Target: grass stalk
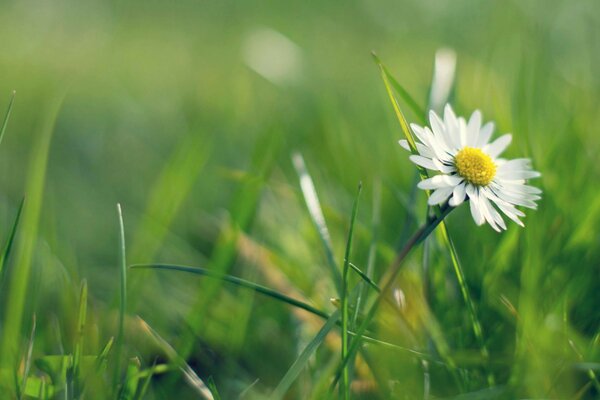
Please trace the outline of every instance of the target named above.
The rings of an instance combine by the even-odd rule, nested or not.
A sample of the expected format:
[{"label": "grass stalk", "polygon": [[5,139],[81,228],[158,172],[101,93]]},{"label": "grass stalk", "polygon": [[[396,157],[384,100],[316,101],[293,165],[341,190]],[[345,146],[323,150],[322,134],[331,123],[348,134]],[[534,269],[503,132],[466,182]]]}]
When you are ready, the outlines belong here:
[{"label": "grass stalk", "polygon": [[120,283],[120,299],[119,310],[118,331],[115,346],[115,365],[113,381],[113,387],[117,389],[121,374],[121,356],[123,347],[125,316],[127,304],[127,275],[126,252],[125,233],[123,217],[121,205],[117,203],[117,209],[119,228],[119,261]]},{"label": "grass stalk", "polygon": [[[348,293],[348,274],[350,267],[350,255],[352,244],[353,234],[360,196],[362,188],[362,184],[359,184],[357,194],[353,205],[347,242],[344,259],[342,278],[341,305],[342,311],[341,321],[342,325],[341,337],[342,335],[341,346],[341,355],[343,361],[348,355],[348,341],[349,319],[349,312],[348,308],[349,304]],[[350,396],[350,381],[348,365],[346,364],[342,371],[342,397],[344,400],[348,400]]]}]

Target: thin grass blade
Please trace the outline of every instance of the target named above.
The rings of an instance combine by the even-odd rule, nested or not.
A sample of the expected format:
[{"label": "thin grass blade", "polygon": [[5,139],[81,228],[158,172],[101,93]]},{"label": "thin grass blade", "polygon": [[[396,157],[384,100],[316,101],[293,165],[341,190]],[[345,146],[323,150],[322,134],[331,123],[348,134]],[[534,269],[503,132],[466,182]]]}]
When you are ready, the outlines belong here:
[{"label": "thin grass blade", "polygon": [[24,203],[25,199],[23,198],[20,204],[8,238],[3,251],[0,257],[0,283],[4,280],[5,266],[7,261],[10,256],[17,230],[20,220],[22,213]]},{"label": "thin grass blade", "polygon": [[[354,201],[350,223],[350,225],[344,259],[342,279],[342,290],[341,294],[342,312],[341,320],[342,326],[341,337],[342,335],[341,346],[341,356],[343,360],[348,356],[348,340],[349,318],[348,274],[350,267],[350,258],[354,229],[360,196],[362,189],[362,184],[359,184],[357,194]],[[342,370],[342,397],[344,400],[348,400],[350,396],[350,378],[347,363]]]},{"label": "thin grass blade", "polygon": [[215,400],[215,399],[208,387],[198,376],[195,372],[175,350],[169,343],[165,340],[152,328],[142,319],[138,315],[138,320],[143,329],[151,336],[172,362],[180,368],[187,382],[200,396],[206,400]]},{"label": "thin grass blade", "polygon": [[331,330],[338,322],[340,315],[339,309],[330,316],[314,338],[309,343],[304,349],[288,370],[271,395],[270,400],[281,400],[285,395],[293,383],[304,369],[309,360],[312,355],[321,344]]},{"label": "thin grass blade", "polygon": [[8,124],[14,101],[16,95],[16,91],[13,91],[9,103],[0,131],[0,145],[2,141]]},{"label": "thin grass blade", "polygon": [[125,316],[127,304],[127,275],[126,252],[125,233],[123,217],[121,205],[117,203],[117,209],[119,228],[119,260],[120,282],[120,301],[119,312],[118,331],[115,346],[115,366],[113,383],[113,387],[117,388],[117,382],[119,381],[121,373],[121,355],[123,347],[124,335],[124,330]]},{"label": "thin grass blade", "polygon": [[33,349],[34,341],[36,330],[36,317],[34,313],[32,320],[32,325],[30,337],[28,342],[27,351],[24,361],[23,375],[20,390],[18,391],[19,399],[23,399],[25,395],[31,364]]},{"label": "thin grass blade", "polygon": [[389,71],[387,67],[383,64],[377,55],[373,51],[372,54],[373,58],[376,63],[381,69],[383,73],[389,81],[394,89],[418,118],[420,123],[424,124],[425,122],[424,116],[426,115],[424,108],[419,105],[417,101],[413,98],[405,88],[401,85],[398,82]]},{"label": "thin grass blade", "polygon": [[312,221],[318,233],[324,247],[331,275],[336,288],[339,294],[341,294],[342,285],[341,283],[342,277],[338,269],[334,254],[331,238],[322,210],[313,180],[308,171],[302,155],[298,152],[294,152],[292,156],[293,164],[299,178],[301,190]]}]

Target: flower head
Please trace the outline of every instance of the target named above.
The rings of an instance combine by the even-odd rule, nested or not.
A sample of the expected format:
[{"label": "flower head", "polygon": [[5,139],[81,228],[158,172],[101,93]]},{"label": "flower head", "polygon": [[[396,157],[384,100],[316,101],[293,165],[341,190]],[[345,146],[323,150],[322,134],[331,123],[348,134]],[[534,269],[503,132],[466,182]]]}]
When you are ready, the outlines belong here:
[{"label": "flower head", "polygon": [[[411,124],[412,129],[419,141],[416,145],[418,154],[409,156],[412,162],[422,167],[440,173],[419,183],[418,187],[425,190],[432,190],[428,203],[433,206],[447,201],[450,206],[456,207],[468,198],[472,216],[478,226],[486,222],[497,231],[506,230],[506,225],[498,210],[518,224],[524,226],[519,218],[525,214],[515,206],[537,209],[535,201],[540,199],[541,190],[526,184],[528,179],[539,177],[540,173],[532,169],[530,160],[526,158],[507,160],[499,157],[512,140],[511,134],[505,134],[490,143],[494,127],[493,123],[489,122],[482,126],[482,115],[477,109],[467,121],[462,117],[457,117],[448,103],[444,110],[443,120],[432,110],[429,115],[430,128]],[[401,146],[410,151],[407,140],[400,140]]]}]

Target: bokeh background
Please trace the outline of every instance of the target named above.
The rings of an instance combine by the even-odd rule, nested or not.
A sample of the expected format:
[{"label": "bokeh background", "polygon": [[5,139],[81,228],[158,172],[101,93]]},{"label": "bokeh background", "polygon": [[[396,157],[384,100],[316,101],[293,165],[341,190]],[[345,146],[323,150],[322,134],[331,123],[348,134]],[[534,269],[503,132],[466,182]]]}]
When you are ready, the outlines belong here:
[{"label": "bokeh background", "polygon": [[[324,209],[338,262],[342,260],[352,204],[358,182],[364,183],[352,261],[365,267],[370,245],[376,237],[375,277],[380,277],[397,249],[425,217],[425,197],[414,191],[415,171],[397,142],[402,136],[371,53],[375,51],[396,78],[424,108],[427,101],[435,53],[441,47],[455,50],[457,58],[456,85],[450,100],[460,115],[481,109],[486,120],[496,120],[497,133],[513,132],[509,157],[530,157],[543,177],[535,183],[545,191],[538,212],[528,212],[525,230],[513,224],[506,233],[497,234],[488,227],[475,227],[465,206],[451,214],[448,223],[481,318],[494,365],[499,396],[593,398],[600,393],[590,374],[599,368],[600,294],[600,166],[600,4],[594,0],[560,1],[378,1],[328,2],[190,1],[169,2],[33,1],[3,2],[0,6],[0,107],[7,105],[13,89],[18,93],[0,153],[0,218],[6,238],[21,198],[43,187],[39,225],[35,232],[22,335],[27,337],[32,313],[38,314],[34,358],[67,351],[75,334],[80,280],[87,279],[90,292],[86,347],[94,355],[116,331],[119,283],[117,202],[124,208],[128,263],[166,262],[209,267],[267,285],[333,312],[334,287],[326,274],[326,255],[307,211],[291,159],[295,151],[303,155]],[[160,353],[147,344],[135,316],[139,315],[188,360],[201,378],[213,377],[223,398],[261,398],[274,387],[322,323],[278,303],[239,288],[212,284],[200,277],[171,272],[130,271],[126,357],[137,357],[149,367]],[[426,312],[434,316],[451,347],[471,361],[477,349],[445,250],[432,239],[430,246],[428,302],[420,291],[422,252],[415,252],[402,279],[413,319]],[[424,370],[414,357],[374,350],[376,371],[357,373],[356,394],[371,398],[423,398]],[[320,350],[289,394],[289,399],[311,398],[331,375],[338,355],[335,343]],[[465,361],[461,387],[443,372],[431,373],[431,393],[444,397],[487,388],[478,362]],[[154,378],[149,396],[155,399],[194,396],[177,372]],[[409,342],[400,326],[380,334],[395,342],[427,350],[426,335],[416,321],[417,342]],[[3,318],[12,313],[7,279],[2,287]],[[420,119],[405,108],[409,121]],[[19,257],[7,273],[19,267]],[[48,150],[46,171],[42,155]]]}]

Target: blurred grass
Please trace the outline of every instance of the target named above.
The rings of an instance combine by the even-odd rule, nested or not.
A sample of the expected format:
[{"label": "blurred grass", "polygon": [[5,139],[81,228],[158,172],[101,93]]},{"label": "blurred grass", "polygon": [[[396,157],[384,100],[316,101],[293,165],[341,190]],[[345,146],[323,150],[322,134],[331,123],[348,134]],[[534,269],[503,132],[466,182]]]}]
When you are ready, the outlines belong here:
[{"label": "blurred grass", "polygon": [[[425,1],[328,3],[180,2],[168,6],[159,2],[7,2],[0,4],[0,32],[4,40],[0,58],[0,98],[19,93],[0,150],[0,217],[4,223],[0,235],[7,239],[22,197],[26,198],[19,231],[0,291],[2,303],[2,366],[17,366],[26,352],[32,314],[38,315],[32,358],[73,353],[78,334],[79,284],[84,277],[89,286],[84,355],[97,355],[117,331],[118,305],[115,202],[125,205],[130,263],[163,262],[209,266],[305,298],[320,309],[334,311],[328,299],[336,295],[327,271],[328,262],[303,201],[290,155],[301,151],[311,173],[330,232],[334,257],[342,258],[356,182],[364,182],[363,202],[370,203],[376,183],[381,182],[381,203],[373,277],[380,278],[398,246],[405,222],[424,214],[424,195],[409,203],[415,169],[396,143],[402,136],[369,52],[375,50],[395,77],[419,103],[425,105],[435,51],[442,46],[455,49],[459,58],[453,104],[462,115],[480,107],[486,120],[495,119],[499,132],[514,132],[508,157],[530,156],[543,175],[544,198],[538,211],[528,213],[525,230],[513,226],[502,235],[474,226],[465,208],[451,214],[447,223],[478,310],[498,387],[485,395],[572,398],[591,381],[586,366],[600,363],[596,338],[600,330],[600,257],[599,140],[600,66],[600,6],[594,1],[458,2]],[[182,355],[205,383],[212,376],[222,398],[234,398],[248,387],[246,399],[267,396],[322,327],[269,300],[176,274],[150,272],[133,284],[124,328],[126,360],[136,356],[149,371],[158,355],[132,317],[138,314]],[[458,363],[464,367],[464,392],[486,388],[485,370],[478,363],[478,347],[446,254],[437,242],[431,242],[429,307]],[[414,357],[374,347],[370,350],[378,368],[372,372],[358,361],[352,394],[373,399],[372,382],[384,383],[392,398],[424,397],[426,375],[433,395],[450,397],[460,391],[445,367],[431,362],[426,370]],[[281,74],[249,67],[244,52],[253,33],[267,28],[281,33],[294,44],[297,66]],[[340,348],[330,334],[286,397],[304,399],[328,386]],[[393,319],[378,327],[382,336],[406,347],[429,351],[424,330]],[[351,261],[366,272],[371,241],[371,203],[359,209]],[[147,398],[167,398],[177,388],[182,399],[196,396],[175,371],[152,380]],[[420,256],[415,253],[398,285],[418,299]],[[425,308],[417,302],[403,318],[416,321]],[[1,395],[13,377],[0,370]],[[580,396],[593,399],[599,393],[592,383]],[[420,119],[404,106],[409,122]],[[59,111],[54,100],[66,93]]]}]

